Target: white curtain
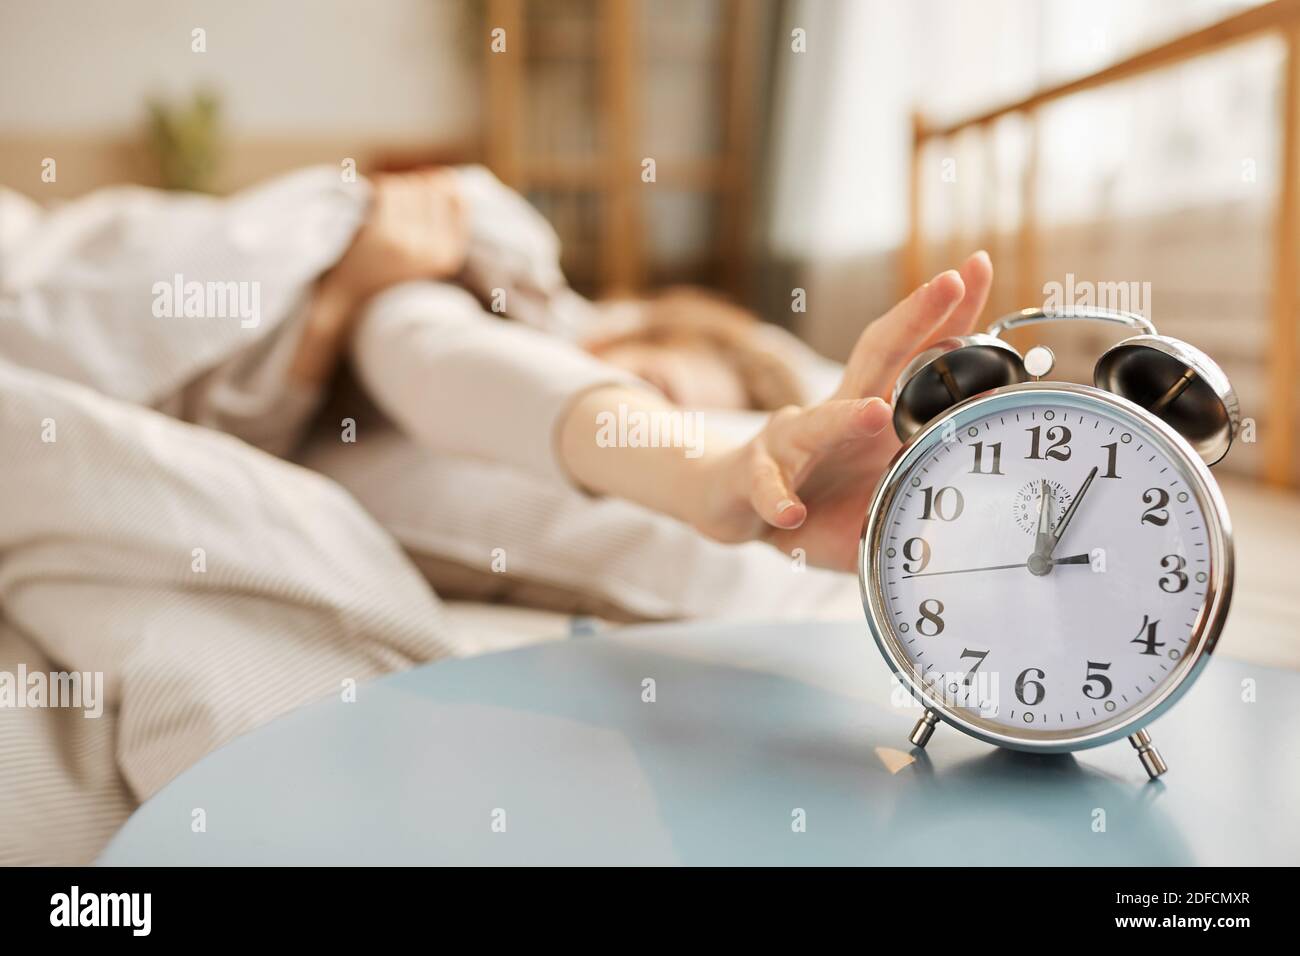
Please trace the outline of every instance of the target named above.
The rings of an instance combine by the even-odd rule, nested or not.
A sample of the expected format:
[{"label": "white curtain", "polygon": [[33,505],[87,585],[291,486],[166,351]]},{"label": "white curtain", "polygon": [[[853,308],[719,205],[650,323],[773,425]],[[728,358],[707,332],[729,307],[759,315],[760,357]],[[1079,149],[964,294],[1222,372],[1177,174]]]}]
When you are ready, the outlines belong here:
[{"label": "white curtain", "polygon": [[[1024,119],[1011,116],[988,131],[933,144],[920,166],[927,270],[938,270],[977,245],[990,245],[1001,276],[994,305],[1009,309],[1042,303],[1017,300],[1050,278],[1150,283],[1153,316],[1164,329],[1214,353],[1237,383],[1246,413],[1263,414],[1273,199],[1278,182],[1281,43],[1267,37],[1130,81],[1064,99],[1041,111],[1038,124],[1037,276],[1014,276],[1014,238],[1021,219],[1021,182],[1030,144]],[[806,289],[807,313],[792,315],[792,324],[812,345],[833,356],[845,354],[864,322],[891,305],[899,295],[898,252],[906,236],[911,113],[915,108],[932,121],[956,119],[1088,72],[1251,7],[1226,0],[913,0],[792,0],[783,7],[769,167],[769,210],[764,238],[770,256],[796,268],[797,282]],[[791,30],[805,30],[806,53],[791,51]],[[1242,448],[1234,463],[1251,469],[1254,448]]]}]

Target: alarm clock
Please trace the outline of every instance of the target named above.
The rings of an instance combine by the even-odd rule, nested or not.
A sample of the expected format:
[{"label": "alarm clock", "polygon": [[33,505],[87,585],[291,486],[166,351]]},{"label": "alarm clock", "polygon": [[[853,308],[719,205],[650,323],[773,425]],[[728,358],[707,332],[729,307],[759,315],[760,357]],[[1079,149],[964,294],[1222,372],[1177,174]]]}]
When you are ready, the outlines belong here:
[{"label": "alarm clock", "polygon": [[[868,625],[881,654],[924,711],[910,737],[922,749],[941,721],[989,744],[1025,751],[1062,752],[1098,746],[1127,737],[1153,780],[1168,769],[1146,727],[1186,692],[1211,657],[1228,611],[1233,579],[1233,549],[1228,511],[1208,467],[1226,456],[1239,424],[1239,403],[1224,373],[1203,352],[1158,332],[1142,315],[1102,309],[1055,312],[1031,309],[998,319],[987,332],[945,340],[918,355],[901,373],[893,397],[895,430],[904,444],[878,483],[866,516],[859,549],[859,578]],[[1049,348],[1035,345],[1022,356],[1001,334],[1041,322],[1119,323],[1137,332],[1105,351],[1095,365],[1093,386],[1044,379],[1055,362]]]}]

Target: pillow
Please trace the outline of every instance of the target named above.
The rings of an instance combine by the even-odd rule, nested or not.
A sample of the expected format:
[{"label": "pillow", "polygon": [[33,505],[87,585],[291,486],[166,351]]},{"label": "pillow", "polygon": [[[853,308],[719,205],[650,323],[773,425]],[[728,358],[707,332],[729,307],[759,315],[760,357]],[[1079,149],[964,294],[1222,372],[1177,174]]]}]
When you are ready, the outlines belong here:
[{"label": "pillow", "polygon": [[[763,619],[856,617],[862,610],[855,576],[813,568],[760,542],[726,546],[709,540],[675,520],[620,499],[592,497],[499,464],[431,453],[389,426],[361,422],[355,444],[318,432],[299,462],[330,477],[344,487],[400,542],[441,598],[507,603],[625,622],[710,617]],[[738,435],[759,425],[763,416],[737,416],[730,426]],[[710,412],[711,427],[720,418]]]}]

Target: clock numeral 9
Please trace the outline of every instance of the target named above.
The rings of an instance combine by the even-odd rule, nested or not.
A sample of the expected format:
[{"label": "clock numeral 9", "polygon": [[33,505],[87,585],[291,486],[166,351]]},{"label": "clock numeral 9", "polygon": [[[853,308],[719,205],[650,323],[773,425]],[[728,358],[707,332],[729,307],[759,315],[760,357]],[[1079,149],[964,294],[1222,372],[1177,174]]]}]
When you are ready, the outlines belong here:
[{"label": "clock numeral 9", "polygon": [[[1105,674],[1093,672],[1108,670],[1111,666],[1110,662],[1094,662],[1088,661],[1085,682],[1082,686],[1082,693],[1087,697],[1094,700],[1101,700],[1110,696],[1113,690],[1112,682]],[[1096,694],[1092,692],[1094,681],[1098,685]]]},{"label": "clock numeral 9", "polygon": [[1164,526],[1168,524],[1170,516],[1167,507],[1170,497],[1167,491],[1162,488],[1150,488],[1143,493],[1143,503],[1149,506],[1142,516],[1140,523],[1148,523],[1158,526]]},{"label": "clock numeral 9", "polygon": [[964,508],[964,499],[960,491],[954,487],[948,486],[942,487],[936,492],[932,485],[921,489],[924,498],[922,520],[935,520],[952,521],[959,517]]},{"label": "clock numeral 9", "polygon": [[[919,609],[921,616],[916,623],[917,631],[925,636],[932,637],[942,633],[945,625],[941,616],[944,611],[944,603],[936,599],[928,599],[921,602]],[[929,605],[934,605],[933,610]],[[929,626],[927,630],[927,621]]]},{"label": "clock numeral 9", "polygon": [[[1045,696],[1045,687],[1041,682],[1045,677],[1045,673],[1042,669],[1030,667],[1021,672],[1016,681],[1015,688],[1016,695],[1022,704],[1029,706],[1035,706],[1042,702]],[[1027,699],[1026,694],[1027,689],[1032,693],[1033,699]],[[1029,677],[1032,673],[1034,678]]]},{"label": "clock numeral 9", "polygon": [[1025,457],[1029,459],[1041,459],[1048,458],[1063,461],[1070,460],[1072,451],[1068,444],[1071,440],[1072,434],[1069,428],[1062,425],[1048,427],[1045,437],[1050,444],[1044,453],[1040,453],[1042,426],[1036,426],[1026,429],[1032,436],[1030,453]]},{"label": "clock numeral 9", "polygon": [[1158,582],[1160,589],[1168,593],[1176,594],[1186,589],[1190,578],[1182,569],[1186,567],[1186,560],[1183,556],[1176,554],[1168,554],[1161,559],[1161,567],[1170,573],[1160,577]]},{"label": "clock numeral 9", "polygon": [[1159,648],[1165,646],[1164,642],[1157,641],[1157,628],[1159,621],[1150,621],[1148,615],[1145,615],[1137,636],[1129,642],[1142,645],[1143,649],[1140,653],[1144,655],[1157,655]]},{"label": "clock numeral 9", "polygon": [[[930,563],[931,549],[929,545],[923,538],[914,537],[907,540],[903,547],[903,556],[908,560],[903,563],[903,570],[910,574],[918,574]],[[919,554],[913,553],[917,549],[913,546],[919,546]],[[915,561],[914,565],[907,563]]]}]

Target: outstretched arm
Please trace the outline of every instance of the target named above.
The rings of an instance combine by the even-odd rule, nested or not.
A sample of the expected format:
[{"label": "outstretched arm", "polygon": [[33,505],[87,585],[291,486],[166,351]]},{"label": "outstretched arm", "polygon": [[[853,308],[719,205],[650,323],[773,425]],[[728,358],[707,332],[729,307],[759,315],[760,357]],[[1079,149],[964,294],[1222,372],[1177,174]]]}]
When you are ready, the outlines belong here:
[{"label": "outstretched arm", "polygon": [[684,449],[608,440],[609,421],[682,412],[650,389],[565,344],[486,315],[460,290],[420,283],[448,300],[432,308],[362,309],[377,292],[410,279],[438,279],[456,273],[465,255],[464,216],[452,181],[437,173],[377,178],[371,214],[343,260],[322,280],[295,374],[319,382],[347,343],[372,394],[411,433],[435,449],[474,454],[565,476],[587,490],[620,496],[683,520],[715,539],[730,542],[764,539],[786,551],[801,547],[812,562],[846,570],[853,568],[861,519],[878,478],[899,445],[891,430],[888,397],[900,368],[918,351],[938,339],[971,331],[992,287],[992,266],[985,252],[974,253],[958,270],[941,273],[865,328],[849,358],[839,388],[830,400],[805,408],[791,406],[774,413],[758,436],[742,444],[718,434],[703,434],[695,456]]},{"label": "outstretched arm", "polygon": [[745,444],[734,444],[717,435],[705,435],[701,455],[688,459],[681,448],[612,447],[598,440],[601,416],[624,405],[623,417],[634,411],[670,413],[673,406],[655,396],[621,388],[600,388],[580,395],[560,424],[560,455],[563,466],[578,483],[592,490],[625,497],[684,520],[715,539],[731,542],[763,539],[786,551],[801,547],[812,563],[844,570],[853,569],[862,518],[878,478],[899,444],[890,427],[891,411],[886,399],[901,368],[918,350],[941,338],[968,333],[982,310],[992,283],[992,266],[986,253],[972,255],[959,270],[941,273],[865,328],[850,357],[839,389],[830,400],[807,408],[789,407],[773,414],[761,434]]}]

